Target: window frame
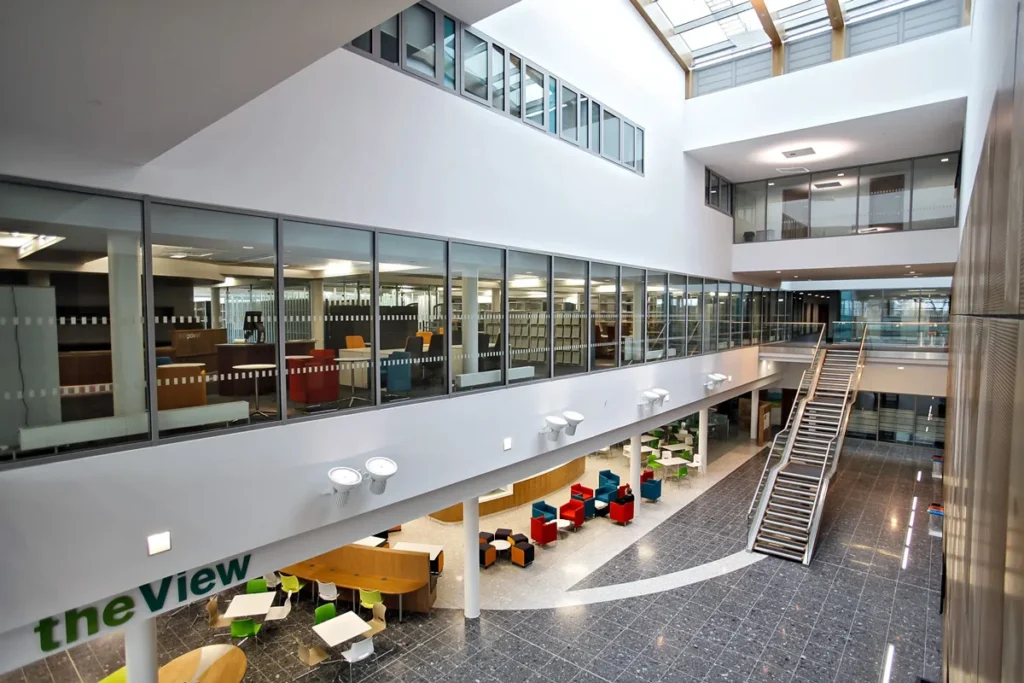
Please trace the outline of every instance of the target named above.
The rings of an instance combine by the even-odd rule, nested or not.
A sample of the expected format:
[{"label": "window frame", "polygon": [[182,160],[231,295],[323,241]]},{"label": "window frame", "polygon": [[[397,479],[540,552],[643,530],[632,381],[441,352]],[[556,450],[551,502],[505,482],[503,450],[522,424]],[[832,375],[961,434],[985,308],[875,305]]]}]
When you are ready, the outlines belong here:
[{"label": "window frame", "polygon": [[[731,217],[733,216],[733,212],[732,193],[733,183],[720,174],[705,166],[705,206]],[[712,203],[711,198],[712,178],[718,181],[715,194],[717,203]],[[722,207],[722,201],[724,197],[726,206]]]},{"label": "window frame", "polygon": [[[443,12],[425,3],[416,3],[404,9],[398,14],[399,20],[399,66],[403,72],[416,76],[421,79],[438,84],[444,87],[443,80],[443,44],[444,36],[442,16]],[[433,41],[435,55],[433,76],[428,76],[410,66],[408,61],[407,24],[405,17],[406,13],[416,7],[421,7],[433,14],[434,42]]]},{"label": "window frame", "polygon": [[[460,78],[459,89],[460,94],[470,100],[492,108],[491,97],[491,76],[492,44],[490,40],[471,27],[464,25],[457,32],[461,49],[457,50],[459,58],[457,62],[457,72]],[[486,57],[485,64],[485,70],[484,87],[486,95],[482,98],[466,89],[465,58],[465,47],[463,43],[466,33],[470,33],[484,44]]]}]

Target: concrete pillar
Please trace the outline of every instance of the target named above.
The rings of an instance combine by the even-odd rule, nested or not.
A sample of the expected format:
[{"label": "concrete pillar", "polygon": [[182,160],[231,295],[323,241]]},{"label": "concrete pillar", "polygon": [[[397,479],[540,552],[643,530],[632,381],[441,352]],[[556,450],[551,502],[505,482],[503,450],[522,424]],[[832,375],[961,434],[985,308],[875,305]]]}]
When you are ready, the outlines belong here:
[{"label": "concrete pillar", "polygon": [[127,623],[124,630],[125,654],[126,663],[127,683],[158,683],[158,658],[156,618],[136,618]]},{"label": "concrete pillar", "polygon": [[325,330],[324,311],[325,304],[324,295],[324,283],[322,279],[312,279],[310,283],[311,323],[311,331],[312,337],[315,341],[315,349],[324,349]]},{"label": "concrete pillar", "polygon": [[142,413],[146,410],[145,350],[142,315],[142,271],[140,237],[130,233],[112,233],[107,238],[108,262],[108,293],[110,313],[110,334],[114,414],[118,416]]},{"label": "concrete pillar", "polygon": [[211,289],[210,319],[208,322],[207,329],[218,329],[221,327],[222,307],[221,301],[222,293],[222,288],[214,286]]},{"label": "concrete pillar", "polygon": [[480,615],[480,596],[479,579],[480,575],[479,556],[479,497],[474,497],[463,501],[464,553],[464,616],[468,619],[477,619]]},{"label": "concrete pillar", "polygon": [[480,311],[479,306],[479,277],[475,276],[467,276],[462,279],[462,319],[463,373],[467,374],[479,372],[479,333],[480,329],[479,320]]},{"label": "concrete pillar", "polygon": [[707,454],[709,453],[708,444],[708,430],[709,412],[707,408],[699,410],[698,445],[698,452],[695,457],[699,470],[703,471],[707,464]]},{"label": "concrete pillar", "polygon": [[755,440],[757,439],[759,430],[758,418],[759,412],[759,389],[755,389],[751,391],[751,397],[750,404],[751,408],[750,419],[750,439]]},{"label": "concrete pillar", "polygon": [[[630,444],[631,455],[630,456],[630,470],[629,483],[634,495],[639,497],[640,493],[641,459],[641,436],[638,434],[631,437]],[[634,505],[634,516],[642,507],[642,505]]]}]

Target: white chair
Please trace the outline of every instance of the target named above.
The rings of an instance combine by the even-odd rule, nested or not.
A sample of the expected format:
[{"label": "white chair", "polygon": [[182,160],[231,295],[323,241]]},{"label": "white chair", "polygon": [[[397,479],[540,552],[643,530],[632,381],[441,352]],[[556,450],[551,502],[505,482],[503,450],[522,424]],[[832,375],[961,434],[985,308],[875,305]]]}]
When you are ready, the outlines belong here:
[{"label": "white chair", "polygon": [[377,660],[372,638],[368,638],[363,640],[353,642],[351,649],[342,652],[342,656],[350,665],[350,681],[354,681],[353,674],[353,664],[363,661],[373,655],[379,671],[379,663]]},{"label": "white chair", "polygon": [[264,620],[264,625],[268,622],[276,621],[285,619],[290,614],[292,607],[289,593],[283,606],[276,607],[272,607],[268,612]]},{"label": "white chair", "polygon": [[321,599],[327,602],[336,602],[339,596],[337,587],[334,583],[317,581],[318,593],[318,600]]},{"label": "white chair", "polygon": [[276,591],[279,586],[281,582],[279,577],[276,572],[270,572],[272,573],[265,574],[263,578],[265,579],[268,590],[272,591]]}]

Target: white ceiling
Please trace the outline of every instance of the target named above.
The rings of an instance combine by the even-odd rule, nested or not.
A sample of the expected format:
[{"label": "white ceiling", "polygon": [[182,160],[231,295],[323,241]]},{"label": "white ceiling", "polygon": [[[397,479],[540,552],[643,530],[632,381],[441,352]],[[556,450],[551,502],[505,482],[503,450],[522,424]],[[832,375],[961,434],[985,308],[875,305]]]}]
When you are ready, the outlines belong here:
[{"label": "white ceiling", "polygon": [[82,152],[117,161],[142,165],[384,20],[412,4],[412,0],[308,0],[297,2],[268,0],[2,0],[0,12],[0,132],[62,143]]},{"label": "white ceiling", "polygon": [[[775,170],[781,167],[803,166],[812,172],[959,150],[961,144],[967,99],[961,98],[769,136],[698,149],[688,152],[706,166],[734,183],[789,175]],[[816,155],[789,159],[782,156],[782,151],[813,147]]]},{"label": "white ceiling", "polygon": [[899,278],[906,282],[905,287],[915,287],[915,277],[922,278],[952,276],[955,263],[935,263],[933,264],[914,264],[909,269],[904,265],[886,265],[843,268],[830,268],[787,270],[779,272],[770,272],[766,271],[752,272],[735,271],[733,275],[744,282],[774,286],[778,286],[780,282],[792,282],[790,289],[798,288],[802,283],[826,280],[831,281],[848,279],[853,280],[863,280],[883,278]]},{"label": "white ceiling", "polygon": [[520,0],[433,0],[432,4],[450,13],[455,17],[465,22],[473,24],[518,2]]}]

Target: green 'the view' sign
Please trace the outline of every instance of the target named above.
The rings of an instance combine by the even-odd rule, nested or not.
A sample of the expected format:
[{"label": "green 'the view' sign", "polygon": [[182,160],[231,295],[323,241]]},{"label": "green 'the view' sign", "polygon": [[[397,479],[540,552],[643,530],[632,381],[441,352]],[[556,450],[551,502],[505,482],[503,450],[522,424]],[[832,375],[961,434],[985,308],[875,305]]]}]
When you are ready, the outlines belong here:
[{"label": "green 'the view' sign", "polygon": [[141,585],[138,589],[89,606],[69,610],[60,615],[41,619],[33,630],[37,634],[40,650],[46,653],[69,646],[83,637],[93,637],[103,628],[119,628],[131,620],[143,608],[148,609],[147,616],[161,612],[165,608],[185,603],[216,590],[221,590],[245,579],[251,554],[209,566],[165,577],[158,582]]}]

